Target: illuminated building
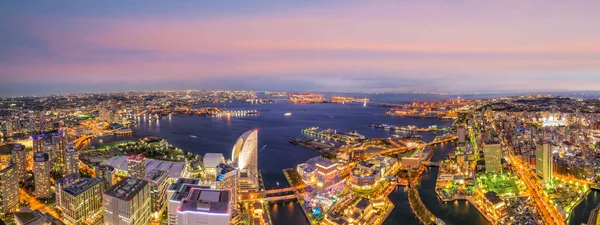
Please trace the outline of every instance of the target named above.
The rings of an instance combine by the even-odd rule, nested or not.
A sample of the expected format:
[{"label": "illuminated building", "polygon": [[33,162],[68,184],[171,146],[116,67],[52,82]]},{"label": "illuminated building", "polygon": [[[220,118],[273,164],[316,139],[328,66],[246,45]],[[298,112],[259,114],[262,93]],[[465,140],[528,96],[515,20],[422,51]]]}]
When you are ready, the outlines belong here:
[{"label": "illuminated building", "polygon": [[356,167],[352,169],[351,175],[349,181],[352,187],[360,189],[369,189],[375,187],[378,182],[383,181],[386,176],[390,175],[394,175],[399,168],[400,167],[397,159],[392,158],[390,157],[378,156],[370,160],[359,163]]},{"label": "illuminated building", "polygon": [[151,191],[151,202],[152,200],[151,210],[154,214],[155,218],[156,218],[164,212],[166,205],[166,193],[168,186],[168,176],[167,172],[155,169],[149,172],[146,176],[146,180],[149,182]]},{"label": "illuminated building", "polygon": [[16,145],[15,145],[11,153],[12,161],[16,166],[16,171],[18,179],[19,182],[23,182],[26,174],[27,160],[27,153],[25,147],[25,146],[18,144]]},{"label": "illuminated building", "polygon": [[173,225],[178,224],[177,220],[178,214],[177,210],[184,198],[188,197],[189,194],[192,188],[199,188],[208,189],[212,188],[209,186],[197,185],[201,182],[199,179],[179,178],[176,182],[170,185],[167,190],[168,208],[168,224]]},{"label": "illuminated building", "polygon": [[337,164],[326,158],[320,156],[309,159],[306,164],[313,166],[316,170],[317,181],[317,187],[324,189],[339,182],[340,180],[339,172],[337,168]]},{"label": "illuminated building", "polygon": [[504,218],[508,215],[508,208],[506,204],[496,193],[492,191],[483,193],[481,189],[477,189],[474,196],[475,200],[486,214],[496,221],[499,221]]},{"label": "illuminated building", "polygon": [[555,117],[551,116],[547,118],[543,118],[543,120],[542,125],[545,127],[551,127],[562,126],[566,126],[567,124],[565,117],[559,120],[554,118]]},{"label": "illuminated building", "polygon": [[5,215],[8,213],[16,212],[19,208],[19,185],[17,169],[16,164],[6,161],[0,162],[0,214]]},{"label": "illuminated building", "polygon": [[61,190],[66,187],[74,183],[79,180],[80,177],[78,173],[74,174],[70,174],[61,178],[56,180],[55,183],[55,188],[56,192],[55,194],[56,202],[59,208],[63,208],[62,203],[61,198],[62,200],[62,194]]},{"label": "illuminated building", "polygon": [[144,156],[140,155],[132,155],[128,157],[127,162],[128,173],[130,177],[143,178],[145,177],[146,173],[146,161]]},{"label": "illuminated building", "polygon": [[548,143],[544,142],[543,144],[537,144],[536,147],[536,173],[542,178],[544,183],[549,183],[552,179],[553,156],[550,148]]},{"label": "illuminated building", "polygon": [[306,163],[302,163],[297,166],[297,171],[301,176],[304,183],[309,184],[315,184],[317,181],[316,168],[313,166]]},{"label": "illuminated building", "polygon": [[31,138],[33,138],[32,143],[33,141],[33,148],[32,148],[34,153],[41,152],[45,151],[44,150],[43,148],[44,146],[44,135],[42,134],[40,135],[35,135]]},{"label": "illuminated building", "polygon": [[185,224],[228,225],[230,224],[230,206],[231,196],[229,190],[217,190],[197,188],[191,188],[187,197],[183,199],[177,211],[177,224]]},{"label": "illuminated building", "polygon": [[238,192],[237,187],[238,187],[237,170],[222,170],[221,173],[223,174],[221,179],[216,183],[216,187],[217,189],[228,190],[230,191],[231,198],[230,211],[232,214],[237,211],[238,196]]},{"label": "illuminated building", "polygon": [[70,174],[79,173],[79,163],[78,152],[75,148],[71,147],[67,147],[64,153],[65,172],[66,175]]},{"label": "illuminated building", "polygon": [[65,151],[67,150],[66,139],[61,135],[57,134],[53,134],[51,139],[51,143],[53,151],[52,154],[51,159],[54,163],[58,164],[62,164],[65,163],[65,155],[66,155]]},{"label": "illuminated building", "polygon": [[238,170],[238,180],[239,190],[246,191],[254,191],[258,190],[258,129],[248,131],[238,138],[233,148],[232,155],[232,160],[233,164]]},{"label": "illuminated building", "polygon": [[115,169],[113,166],[107,165],[99,165],[95,167],[95,177],[104,180],[104,184],[105,190],[107,189],[114,184],[115,176]]},{"label": "illuminated building", "polygon": [[102,204],[102,193],[104,190],[103,182],[101,179],[93,178],[82,178],[61,190],[56,190],[61,192],[61,210],[66,221],[72,224],[83,224],[86,222],[93,222],[100,219],[100,215],[103,209]]},{"label": "illuminated building", "polygon": [[29,208],[24,208],[17,212],[14,213],[15,223],[18,225],[64,225],[66,224],[52,216],[48,213],[42,213],[38,210],[31,211]]},{"label": "illuminated building", "polygon": [[220,164],[225,162],[224,158],[222,153],[206,153],[203,158],[203,164],[206,176],[215,177],[216,179],[218,167]]},{"label": "illuminated building", "polygon": [[168,224],[172,225],[176,224],[177,218],[177,208],[181,202],[181,200],[188,195],[180,193],[185,189],[184,186],[196,186],[200,183],[199,179],[184,178],[180,178],[174,183],[170,184],[166,192],[166,198],[168,201],[167,207],[168,215]]},{"label": "illuminated building", "polygon": [[402,157],[402,165],[404,169],[409,170],[413,169],[417,169],[420,167],[421,163],[421,162],[420,158],[410,157]]},{"label": "illuminated building", "polygon": [[105,191],[103,195],[104,219],[104,223],[108,225],[143,225],[150,224],[151,218],[151,205],[150,186],[147,181],[135,178],[125,178]]},{"label": "illuminated building", "polygon": [[485,170],[486,172],[490,173],[500,172],[502,169],[501,161],[502,155],[501,147],[500,144],[486,144],[484,148]]},{"label": "illuminated building", "polygon": [[33,170],[35,181],[35,189],[34,193],[37,198],[50,198],[52,193],[50,187],[51,187],[50,174],[52,167],[48,154],[43,152],[39,152],[34,154],[34,166]]}]

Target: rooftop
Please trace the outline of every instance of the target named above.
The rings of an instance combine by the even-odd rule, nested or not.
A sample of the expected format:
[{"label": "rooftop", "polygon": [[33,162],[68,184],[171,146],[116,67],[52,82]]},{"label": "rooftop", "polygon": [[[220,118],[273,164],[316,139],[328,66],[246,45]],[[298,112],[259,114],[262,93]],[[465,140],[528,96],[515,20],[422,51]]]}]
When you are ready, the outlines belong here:
[{"label": "rooftop", "polygon": [[47,162],[49,159],[49,157],[47,153],[42,152],[38,152],[34,154],[34,161],[37,162]]},{"label": "rooftop", "polygon": [[176,182],[171,184],[168,188],[168,190],[175,191],[179,190],[184,184],[188,184],[197,185],[200,181],[199,179],[183,178],[179,178]]},{"label": "rooftop", "polygon": [[222,153],[206,153],[204,156],[203,161],[204,159],[204,166],[207,168],[216,168],[221,162],[224,157]]},{"label": "rooftop", "polygon": [[106,190],[104,194],[110,196],[123,200],[130,200],[145,187],[148,183],[147,181],[135,178],[126,178],[128,179],[123,179],[116,184],[111,187],[107,190]]},{"label": "rooftop", "polygon": [[54,182],[57,184],[64,184],[71,183],[75,181],[80,178],[80,175],[77,173],[73,173],[58,179]]},{"label": "rooftop", "polygon": [[15,144],[12,151],[23,151],[25,150],[25,146],[20,144],[16,144],[16,146]]},{"label": "rooftop", "polygon": [[73,196],[76,196],[84,192],[90,188],[98,184],[103,182],[103,180],[102,179],[92,178],[83,178],[79,180],[63,189],[65,192]]},{"label": "rooftop", "polygon": [[211,188],[210,186],[191,184],[182,184],[175,194],[172,196],[170,200],[179,202],[181,201],[188,196],[190,192],[193,188],[209,189]]},{"label": "rooftop", "polygon": [[497,204],[503,201],[499,198],[499,197],[496,192],[491,191],[486,193],[485,192],[485,196],[488,200],[494,204]]},{"label": "rooftop", "polygon": [[164,171],[156,169],[150,171],[146,174],[145,178],[150,180],[151,181],[158,181],[162,179],[164,180],[165,179],[168,177],[168,174]]},{"label": "rooftop", "polygon": [[[157,169],[169,172],[169,177],[174,178],[180,178],[185,166],[185,162],[174,162],[162,161],[158,160],[146,159],[145,161],[146,171],[152,171],[153,169]],[[122,156],[120,157],[113,157],[103,162],[102,165],[108,165],[112,166],[116,169],[127,171],[128,167],[127,161],[130,156]]]},{"label": "rooftop", "polygon": [[78,150],[73,147],[69,147],[67,148],[66,148],[65,152],[68,153],[73,153],[78,152],[76,151]]},{"label": "rooftop", "polygon": [[192,188],[189,194],[182,202],[178,210],[180,212],[198,212],[226,214],[229,214],[230,192],[229,190],[216,190],[196,188]]}]

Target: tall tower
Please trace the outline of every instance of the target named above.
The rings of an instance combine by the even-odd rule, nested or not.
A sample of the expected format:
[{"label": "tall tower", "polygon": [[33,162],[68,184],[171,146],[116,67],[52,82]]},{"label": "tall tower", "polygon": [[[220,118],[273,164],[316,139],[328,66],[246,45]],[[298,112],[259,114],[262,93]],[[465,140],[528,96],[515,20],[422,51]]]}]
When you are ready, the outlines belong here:
[{"label": "tall tower", "polygon": [[239,137],[236,142],[233,148],[232,155],[232,161],[234,166],[239,170],[238,175],[238,181],[239,189],[242,190],[249,191],[254,190],[254,191],[258,190],[258,129],[254,129],[246,132]]},{"label": "tall tower", "polygon": [[18,181],[23,182],[25,177],[26,171],[26,164],[27,154],[25,148],[25,146],[18,144],[19,145],[15,145],[12,151],[11,158],[12,158],[12,162],[15,164],[16,168],[15,168]]},{"label": "tall tower", "polygon": [[545,141],[541,144],[537,144],[536,147],[536,173],[541,177],[542,177],[544,183],[548,183],[552,180],[553,160],[553,156],[548,143]]},{"label": "tall tower", "polygon": [[50,186],[51,188],[50,174],[51,166],[50,159],[47,153],[40,152],[34,154],[34,167],[35,189],[34,193],[37,198],[47,198],[51,197],[51,193]]},{"label": "tall tower", "polygon": [[77,173],[78,175],[79,171],[79,165],[78,152],[75,148],[71,147],[66,148],[66,149],[64,153],[65,173],[63,174],[67,175]]}]

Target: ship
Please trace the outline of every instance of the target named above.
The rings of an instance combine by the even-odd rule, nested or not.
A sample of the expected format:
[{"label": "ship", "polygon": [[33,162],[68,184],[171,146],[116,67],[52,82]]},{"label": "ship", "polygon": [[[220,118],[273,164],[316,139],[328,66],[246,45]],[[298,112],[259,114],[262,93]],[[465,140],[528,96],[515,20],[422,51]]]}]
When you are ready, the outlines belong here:
[{"label": "ship", "polygon": [[293,114],[291,112],[288,112],[284,113],[284,116],[290,116]]}]

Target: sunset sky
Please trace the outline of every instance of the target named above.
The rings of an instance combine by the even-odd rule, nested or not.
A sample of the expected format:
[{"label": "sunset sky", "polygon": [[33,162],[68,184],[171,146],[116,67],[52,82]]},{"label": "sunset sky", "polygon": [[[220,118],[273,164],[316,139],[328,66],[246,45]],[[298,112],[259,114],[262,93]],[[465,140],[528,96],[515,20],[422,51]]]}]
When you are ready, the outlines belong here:
[{"label": "sunset sky", "polygon": [[80,92],[176,89],[252,89],[256,90],[390,92],[432,91],[443,92],[579,90],[600,90],[600,1],[469,1],[465,0],[445,1],[303,1],[39,1],[34,4],[28,1],[1,1],[0,9],[0,96]]}]

